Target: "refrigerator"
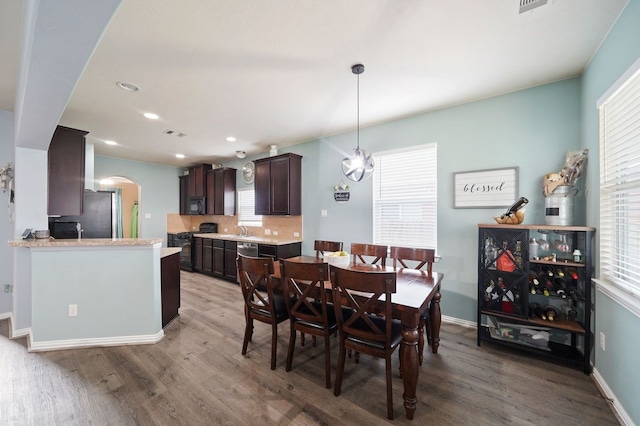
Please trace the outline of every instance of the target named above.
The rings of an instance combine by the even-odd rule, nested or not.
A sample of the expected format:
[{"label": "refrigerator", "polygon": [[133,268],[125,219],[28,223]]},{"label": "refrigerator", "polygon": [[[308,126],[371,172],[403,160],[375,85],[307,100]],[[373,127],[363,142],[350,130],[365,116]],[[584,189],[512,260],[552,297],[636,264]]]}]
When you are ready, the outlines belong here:
[{"label": "refrigerator", "polygon": [[83,213],[78,216],[69,216],[49,217],[49,223],[50,235],[57,239],[78,238],[78,223],[81,230],[81,238],[115,238],[117,227],[117,204],[116,193],[111,191],[97,191],[85,190],[83,197]]}]

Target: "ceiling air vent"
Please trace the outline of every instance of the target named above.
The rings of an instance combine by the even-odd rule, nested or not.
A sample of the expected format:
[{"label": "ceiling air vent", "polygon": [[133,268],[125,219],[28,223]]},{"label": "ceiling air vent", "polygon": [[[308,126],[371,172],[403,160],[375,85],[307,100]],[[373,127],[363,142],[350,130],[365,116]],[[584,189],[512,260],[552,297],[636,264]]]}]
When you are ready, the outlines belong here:
[{"label": "ceiling air vent", "polygon": [[518,14],[524,13],[545,5],[551,4],[553,0],[516,0],[517,6],[517,10]]},{"label": "ceiling air vent", "polygon": [[163,130],[163,134],[170,135],[170,136],[183,137],[187,136],[186,134],[172,130],[168,129],[164,131]]}]

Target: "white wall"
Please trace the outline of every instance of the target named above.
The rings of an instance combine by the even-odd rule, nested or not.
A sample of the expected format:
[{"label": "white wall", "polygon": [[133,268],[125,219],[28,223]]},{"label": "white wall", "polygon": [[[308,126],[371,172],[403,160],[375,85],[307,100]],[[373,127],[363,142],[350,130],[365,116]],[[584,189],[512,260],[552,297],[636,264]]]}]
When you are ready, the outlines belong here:
[{"label": "white wall", "polygon": [[[13,285],[13,251],[6,243],[8,240],[13,239],[13,225],[9,220],[8,204],[9,198],[9,192],[3,193],[0,190],[0,319],[8,316],[11,311],[13,306],[13,298],[12,293],[4,293],[4,286],[7,284]],[[13,131],[14,125],[13,123],[14,117],[12,113],[4,111],[0,111],[0,167],[3,167],[7,162],[14,163],[14,151],[13,144],[14,136]]]}]

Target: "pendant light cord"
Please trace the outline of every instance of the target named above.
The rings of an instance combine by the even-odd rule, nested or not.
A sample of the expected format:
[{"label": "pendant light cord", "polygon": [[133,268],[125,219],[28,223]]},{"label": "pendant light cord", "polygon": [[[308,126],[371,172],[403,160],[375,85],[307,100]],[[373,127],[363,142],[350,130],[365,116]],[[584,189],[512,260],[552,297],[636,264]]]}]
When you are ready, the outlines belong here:
[{"label": "pendant light cord", "polygon": [[359,78],[360,74],[358,72],[357,77],[357,146],[359,152],[359,127]]}]

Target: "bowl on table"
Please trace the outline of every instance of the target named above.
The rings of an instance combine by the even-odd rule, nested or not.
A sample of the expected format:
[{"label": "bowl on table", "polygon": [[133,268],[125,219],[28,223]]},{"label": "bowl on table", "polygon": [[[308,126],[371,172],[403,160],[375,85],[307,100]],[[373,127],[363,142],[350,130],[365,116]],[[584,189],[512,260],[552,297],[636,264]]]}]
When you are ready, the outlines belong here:
[{"label": "bowl on table", "polygon": [[343,251],[344,252],[337,252],[325,253],[324,258],[325,262],[331,265],[341,267],[345,267],[349,265],[351,260],[349,254]]}]

